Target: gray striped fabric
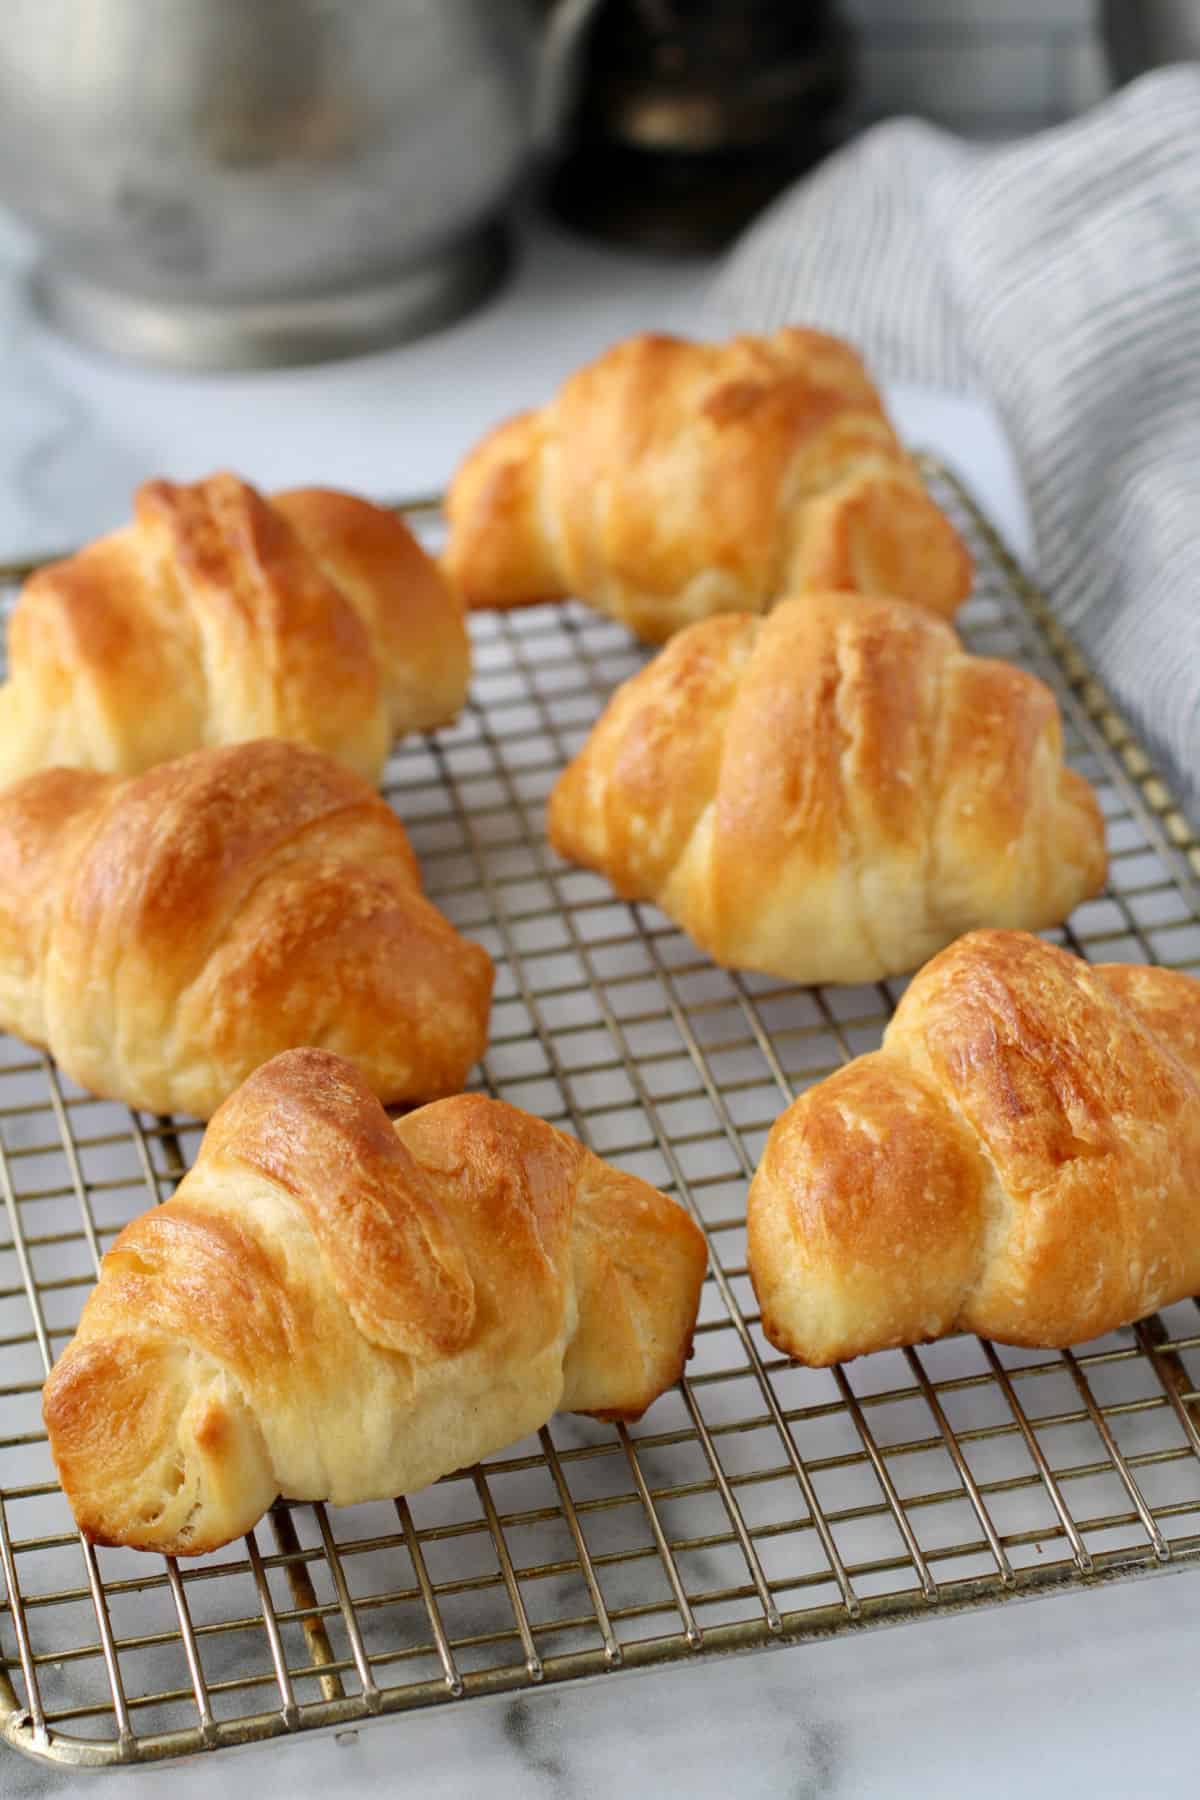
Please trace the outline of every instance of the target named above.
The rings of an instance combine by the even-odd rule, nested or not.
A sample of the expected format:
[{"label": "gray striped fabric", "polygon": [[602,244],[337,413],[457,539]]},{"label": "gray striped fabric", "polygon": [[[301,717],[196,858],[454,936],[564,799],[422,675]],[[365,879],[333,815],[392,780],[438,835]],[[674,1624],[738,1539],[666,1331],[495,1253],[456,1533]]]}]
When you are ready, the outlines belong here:
[{"label": "gray striped fabric", "polygon": [[1179,797],[1200,817],[1200,63],[1149,75],[1072,124],[1003,147],[968,144],[917,120],[892,121],[871,131],[774,204],[734,248],[708,299],[712,329],[764,329],[804,322],[842,333],[860,345],[879,375],[987,391],[1004,421],[1020,462],[1035,528],[1040,576],[1060,614],[1157,756]]}]

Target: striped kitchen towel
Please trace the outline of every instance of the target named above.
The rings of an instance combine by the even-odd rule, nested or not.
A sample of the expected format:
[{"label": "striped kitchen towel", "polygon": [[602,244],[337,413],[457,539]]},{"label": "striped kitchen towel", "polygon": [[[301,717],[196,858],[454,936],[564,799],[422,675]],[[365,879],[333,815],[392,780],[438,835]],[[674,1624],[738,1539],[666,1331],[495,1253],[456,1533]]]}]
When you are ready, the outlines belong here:
[{"label": "striped kitchen towel", "polygon": [[895,120],[870,131],[775,203],[735,246],[709,297],[713,329],[766,330],[791,321],[845,334],[862,348],[877,374],[987,392],[1003,418],[1021,467],[1035,529],[1039,574],[1063,620],[1153,750],[1194,819],[1200,818],[1200,63],[1145,76],[1076,122],[999,147],[969,144],[916,120]]}]

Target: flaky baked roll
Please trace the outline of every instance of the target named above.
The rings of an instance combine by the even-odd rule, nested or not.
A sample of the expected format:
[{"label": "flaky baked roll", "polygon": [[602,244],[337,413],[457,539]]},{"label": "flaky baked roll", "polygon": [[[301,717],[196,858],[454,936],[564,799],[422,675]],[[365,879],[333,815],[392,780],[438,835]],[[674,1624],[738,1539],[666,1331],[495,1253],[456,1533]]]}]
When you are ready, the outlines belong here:
[{"label": "flaky baked roll", "polygon": [[964,1330],[1011,1344],[1054,1347],[1086,1341],[1200,1289],[1200,981],[1156,967],[1088,964],[1023,932],[983,931],[962,938],[921,970],[902,998],[879,1051],[861,1056],[798,1098],[773,1126],[748,1198],[748,1263],[769,1341],[803,1362],[818,1365]]},{"label": "flaky baked roll", "polygon": [[0,1027],[50,1050],[67,1073],[90,1090],[151,1111],[208,1115],[255,1068],[286,1047],[314,1043],[357,1058],[373,1091],[388,1101],[423,1100],[458,1091],[485,1048],[493,972],[485,949],[462,938],[422,893],[419,867],[401,822],[369,784],[330,758],[302,746],[267,740],[196,752],[128,780],[83,770],[53,769],[0,792]]},{"label": "flaky baked roll", "polygon": [[394,514],[347,494],[307,488],[265,498],[231,473],[187,485],[147,481],[136,494],[134,523],[31,576],[16,604],[9,627],[9,682],[0,692],[0,783],[56,764],[128,775],[206,745],[272,736],[313,745],[374,780],[396,735],[449,723],[464,705],[469,677],[469,645],[460,606],[412,535]]},{"label": "flaky baked roll", "polygon": [[483,1096],[461,1096],[429,1106],[392,1125],[354,1066],[321,1050],[295,1050],[260,1069],[212,1119],[196,1163],[171,1200],[128,1225],[103,1260],[101,1278],[44,1389],[43,1410],[61,1482],[80,1526],[92,1540],[189,1555],[211,1550],[250,1529],[276,1495],[346,1504],[412,1491],[539,1428],[556,1408],[633,1419],[679,1377],[689,1351],[706,1259],[703,1235],[677,1204],[538,1119]]},{"label": "flaky baked roll", "polygon": [[1104,825],[1091,787],[1062,762],[1060,717],[1053,696],[1039,680],[1010,664],[967,655],[949,626],[902,602],[823,593],[782,603],[765,619],[729,614],[689,628],[620,688],[550,796],[549,840],[562,855],[605,874],[623,897],[653,900],[718,962],[803,983],[864,981],[910,970],[961,932],[979,924],[1046,926],[1101,886],[1105,873]]},{"label": "flaky baked roll", "polygon": [[450,532],[443,566],[470,606],[506,606],[575,595],[623,622],[644,639],[659,642],[689,623],[729,610],[761,612],[782,595],[834,587],[895,595],[950,617],[971,589],[970,560],[955,530],[928,495],[859,357],[846,343],[814,331],[788,328],[769,335],[704,345],[662,335],[633,336],[570,377],[548,404],[499,426],[470,453],[455,475],[446,503]]}]

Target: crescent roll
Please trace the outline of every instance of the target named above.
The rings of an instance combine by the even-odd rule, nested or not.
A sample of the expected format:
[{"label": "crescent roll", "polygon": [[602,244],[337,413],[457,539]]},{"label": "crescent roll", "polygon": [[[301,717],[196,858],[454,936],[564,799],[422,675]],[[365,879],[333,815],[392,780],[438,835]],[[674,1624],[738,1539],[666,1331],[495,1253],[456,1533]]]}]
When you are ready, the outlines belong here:
[{"label": "crescent roll", "polygon": [[358,1058],[371,1089],[388,1102],[423,1100],[458,1091],[485,1047],[494,969],[484,948],[463,939],[423,894],[418,866],[403,825],[369,783],[326,756],[301,746],[270,740],[199,751],[128,780],[85,770],[53,769],[0,791],[0,1027],[47,1049],[84,1088],[150,1111],[208,1116],[256,1067],[287,1047],[316,1044]]},{"label": "crescent roll", "polygon": [[621,687],[550,795],[549,840],[564,857],[605,874],[623,897],[653,901],[719,963],[800,983],[867,981],[911,970],[965,929],[984,924],[1039,928],[1058,922],[1103,884],[1106,864],[1102,817],[1089,784],[1062,763],[1060,715],[1051,692],[1016,666],[967,654],[948,625],[902,602],[831,593],[786,600],[764,619],[730,614],[690,627]]},{"label": "crescent roll", "polygon": [[469,454],[455,475],[446,503],[450,529],[443,566],[469,605],[503,607],[576,595],[652,643],[713,614],[733,610],[762,612],[783,595],[834,588],[892,594],[950,618],[971,589],[971,565],[959,535],[928,494],[858,355],[846,343],[813,330],[790,329],[708,345],[660,335],[633,336],[571,376],[548,404],[499,426]]},{"label": "crescent roll", "polygon": [[1200,1290],[1200,981],[1157,967],[1088,964],[1028,934],[994,930],[966,935],[925,967],[904,994],[879,1050],[859,1057],[797,1099],[773,1126],[748,1198],[748,1262],[768,1340],[802,1362],[818,1365],[964,1330],[1015,1345],[1056,1347],[1086,1341]]},{"label": "crescent roll", "polygon": [[263,1067],[213,1117],[193,1168],[170,1201],[128,1224],[104,1258],[99,1282],[44,1389],[43,1412],[61,1481],[81,1529],[94,1541],[182,1555],[205,1553],[250,1530],[277,1495],[346,1504],[413,1491],[540,1428],[557,1407],[613,1418],[635,1418],[682,1373],[696,1320],[706,1255],[703,1236],[679,1205],[538,1119],[478,1094],[443,1100],[392,1124],[354,1066],[322,1050],[294,1050]]},{"label": "crescent roll", "polygon": [[470,672],[469,645],[460,606],[415,538],[393,513],[346,494],[311,488],[265,498],[238,477],[224,472],[188,486],[150,480],[137,490],[134,523],[33,574],[16,602],[9,628],[9,681],[0,691],[0,784],[55,764],[130,775],[203,746],[272,736],[325,750],[371,780],[377,778],[395,736],[450,723],[464,705]]}]

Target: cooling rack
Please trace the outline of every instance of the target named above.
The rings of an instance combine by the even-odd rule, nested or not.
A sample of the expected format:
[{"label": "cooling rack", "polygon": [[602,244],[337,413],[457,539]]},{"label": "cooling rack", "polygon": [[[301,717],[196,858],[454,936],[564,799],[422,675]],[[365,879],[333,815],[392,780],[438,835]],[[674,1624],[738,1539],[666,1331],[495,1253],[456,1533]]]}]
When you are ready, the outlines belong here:
[{"label": "cooling rack", "polygon": [[[184,1563],[82,1544],[54,1479],[38,1408],[43,1372],[68,1339],[103,1250],[126,1219],[169,1194],[199,1144],[199,1128],[95,1101],[22,1044],[0,1038],[0,1566],[0,1717],[8,1742],[39,1758],[88,1766],[154,1760],[487,1695],[806,1639],[1189,1565],[1200,1559],[1200,1314],[1191,1302],[1071,1352],[1015,1351],[965,1337],[817,1371],[790,1366],[762,1338],[744,1260],[744,1193],[770,1124],[792,1094],[877,1042],[903,983],[808,991],[716,970],[653,909],[616,902],[601,880],[559,863],[543,842],[542,802],[610,691],[643,657],[620,627],[573,605],[476,618],[473,703],[456,728],[399,748],[385,789],[412,833],[433,898],[497,959],[496,1003],[482,1085],[584,1137],[598,1152],[678,1195],[704,1226],[712,1255],[694,1356],[685,1380],[631,1429],[560,1416],[535,1437],[406,1499],[338,1511],[280,1503],[242,1544]],[[1069,757],[1097,787],[1108,819],[1110,886],[1055,935],[1081,954],[1200,969],[1200,844],[1134,740],[976,507],[948,471],[927,460],[927,478],[973,548],[979,581],[962,623],[972,649],[1013,658],[1051,682],[1063,706]]]}]

